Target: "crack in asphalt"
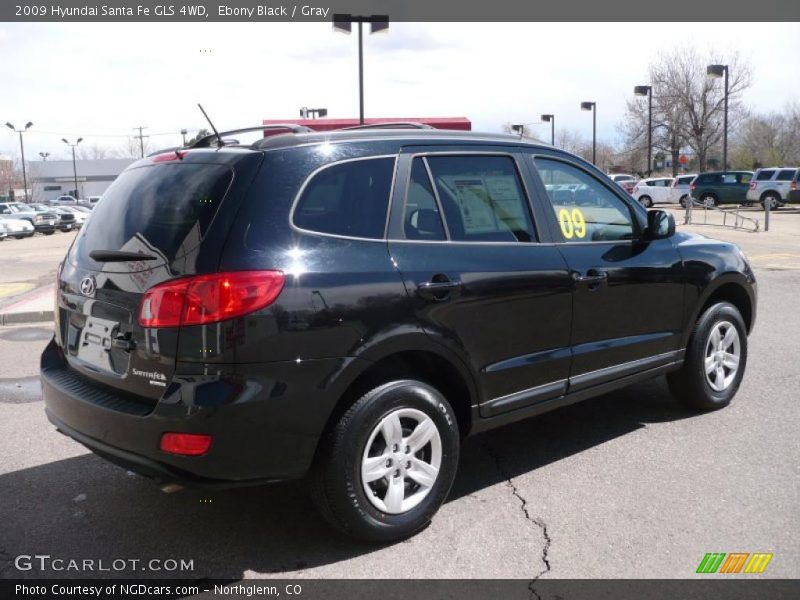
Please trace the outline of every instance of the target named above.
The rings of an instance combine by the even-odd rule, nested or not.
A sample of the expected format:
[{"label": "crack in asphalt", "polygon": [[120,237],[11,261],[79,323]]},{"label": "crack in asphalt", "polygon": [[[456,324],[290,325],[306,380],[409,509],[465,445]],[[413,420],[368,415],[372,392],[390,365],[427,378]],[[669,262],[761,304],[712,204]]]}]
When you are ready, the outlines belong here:
[{"label": "crack in asphalt", "polygon": [[505,480],[506,485],[511,489],[512,495],[519,500],[521,510],[526,520],[536,525],[541,532],[544,539],[544,543],[541,553],[540,558],[544,565],[543,569],[533,577],[529,583],[528,588],[532,596],[540,600],[541,597],[535,588],[536,581],[551,570],[551,566],[549,558],[549,552],[552,541],[545,522],[539,517],[532,517],[528,509],[528,500],[522,495],[514,482],[513,478],[505,467],[500,457],[494,449],[489,443],[489,436],[487,435],[485,439],[484,446],[487,452],[493,460],[498,471]]}]

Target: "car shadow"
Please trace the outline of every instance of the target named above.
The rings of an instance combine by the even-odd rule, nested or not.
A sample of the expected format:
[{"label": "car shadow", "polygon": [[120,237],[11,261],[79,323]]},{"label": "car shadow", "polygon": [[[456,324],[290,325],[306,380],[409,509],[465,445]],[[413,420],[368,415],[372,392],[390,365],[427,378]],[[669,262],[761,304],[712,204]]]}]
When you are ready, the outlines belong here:
[{"label": "car shadow", "polygon": [[[165,495],[150,481],[119,468],[91,454],[86,454],[0,475],[0,520],[4,530],[0,546],[0,577],[154,577],[181,576],[239,580],[250,572],[277,574],[339,562],[380,549],[377,545],[355,542],[331,529],[314,509],[303,481],[209,493],[191,490]],[[466,495],[594,447],[654,423],[678,420],[693,415],[672,401],[662,378],[632,387],[471,438],[464,443],[459,473],[448,503],[457,502]],[[107,567],[114,558],[194,560],[194,571],[182,573],[123,569],[100,572],[16,570],[13,558],[22,554],[81,559],[104,559]],[[42,438],[57,434],[46,430]]]}]

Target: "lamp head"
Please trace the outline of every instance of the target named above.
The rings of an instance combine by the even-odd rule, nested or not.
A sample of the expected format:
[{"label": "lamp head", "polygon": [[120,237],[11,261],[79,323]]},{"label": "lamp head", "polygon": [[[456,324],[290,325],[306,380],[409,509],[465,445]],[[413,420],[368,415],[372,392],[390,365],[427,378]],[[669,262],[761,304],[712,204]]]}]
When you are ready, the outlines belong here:
[{"label": "lamp head", "polygon": [[586,101],[588,102],[581,102],[581,110],[588,111],[589,111],[593,110],[595,106],[595,102],[590,102]]},{"label": "lamp head", "polygon": [[512,130],[518,133],[520,133],[524,132],[524,125],[520,124],[514,124],[510,126]]},{"label": "lamp head", "polygon": [[26,123],[25,128],[26,130],[33,126],[33,123],[29,121],[29,122]]},{"label": "lamp head", "polygon": [[7,121],[5,125],[9,128],[13,130],[15,130],[15,129],[14,125]]},{"label": "lamp head", "polygon": [[651,86],[647,86],[641,85],[643,86],[635,86],[634,90],[634,94],[638,96],[646,96],[650,94],[652,89]]},{"label": "lamp head", "polygon": [[371,34],[380,33],[388,33],[389,25],[389,19],[388,15],[373,15],[371,18],[370,30]]},{"label": "lamp head", "polygon": [[718,78],[723,77],[727,69],[727,65],[722,65],[717,64],[713,65],[709,65],[707,68],[707,76],[713,78]]},{"label": "lamp head", "polygon": [[65,144],[69,145],[69,143],[67,139],[66,138],[62,138],[62,140]]},{"label": "lamp head", "polygon": [[335,13],[333,16],[333,26],[334,32],[343,33],[349,35],[352,31],[352,15],[346,14]]},{"label": "lamp head", "polygon": [[327,108],[321,108],[317,110],[317,112],[319,117],[326,117],[328,113],[328,112]]},{"label": "lamp head", "polygon": [[554,117],[554,115],[550,114],[542,114],[541,116],[541,120],[544,122],[551,122],[551,121]]},{"label": "lamp head", "polygon": [[83,138],[81,137],[79,137],[76,141],[76,145],[80,143],[81,142]]}]

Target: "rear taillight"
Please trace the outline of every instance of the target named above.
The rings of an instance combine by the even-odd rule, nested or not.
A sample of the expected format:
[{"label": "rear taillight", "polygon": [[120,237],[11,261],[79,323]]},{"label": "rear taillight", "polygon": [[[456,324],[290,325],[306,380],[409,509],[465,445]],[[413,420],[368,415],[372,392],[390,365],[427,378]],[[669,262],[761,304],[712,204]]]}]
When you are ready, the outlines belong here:
[{"label": "rear taillight", "polygon": [[754,181],[750,183],[749,188],[751,190],[757,189],[756,188],[756,182]]},{"label": "rear taillight", "polygon": [[151,328],[177,327],[184,325],[201,325],[239,317],[270,305],[282,291],[285,279],[281,271],[242,271],[202,275],[169,281],[150,288],[143,296],[139,311],[138,321],[141,326]]},{"label": "rear taillight", "polygon": [[790,187],[792,192],[793,191],[797,191],[798,187],[797,185],[797,181],[792,181]]},{"label": "rear taillight", "polygon": [[178,151],[176,150],[154,156],[151,160],[154,163],[167,162],[177,160],[182,160],[185,155],[186,155],[186,151]]},{"label": "rear taillight", "polygon": [[212,441],[212,436],[203,434],[174,433],[170,432],[162,435],[160,442],[160,450],[173,454],[192,456],[197,456],[207,453]]},{"label": "rear taillight", "polygon": [[691,191],[695,191],[697,188],[697,184],[693,183],[691,184],[690,185],[690,189]]}]

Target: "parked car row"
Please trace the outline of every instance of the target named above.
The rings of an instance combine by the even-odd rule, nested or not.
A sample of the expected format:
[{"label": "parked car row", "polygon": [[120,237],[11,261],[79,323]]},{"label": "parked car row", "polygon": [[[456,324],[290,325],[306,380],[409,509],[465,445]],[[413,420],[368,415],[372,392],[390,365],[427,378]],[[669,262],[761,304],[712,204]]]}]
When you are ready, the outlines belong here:
[{"label": "parked car row", "polygon": [[71,206],[49,206],[43,203],[1,202],[0,207],[0,240],[10,236],[19,239],[32,236],[36,232],[51,236],[57,229],[65,233],[82,227],[92,210],[81,205]]},{"label": "parked car row", "polygon": [[[689,198],[711,208],[723,204],[741,204],[746,206],[758,203],[763,207],[768,203],[772,211],[788,203],[800,203],[800,191],[797,186],[800,181],[800,167],[773,167],[759,169],[754,173],[750,171],[719,171],[681,175],[677,177],[660,177],[643,179],[638,181],[633,180],[633,186],[628,192],[644,206],[648,208],[659,203],[679,204],[684,208]],[[624,187],[631,182],[626,179],[620,180],[616,177],[630,177],[618,174],[610,177]]]}]

